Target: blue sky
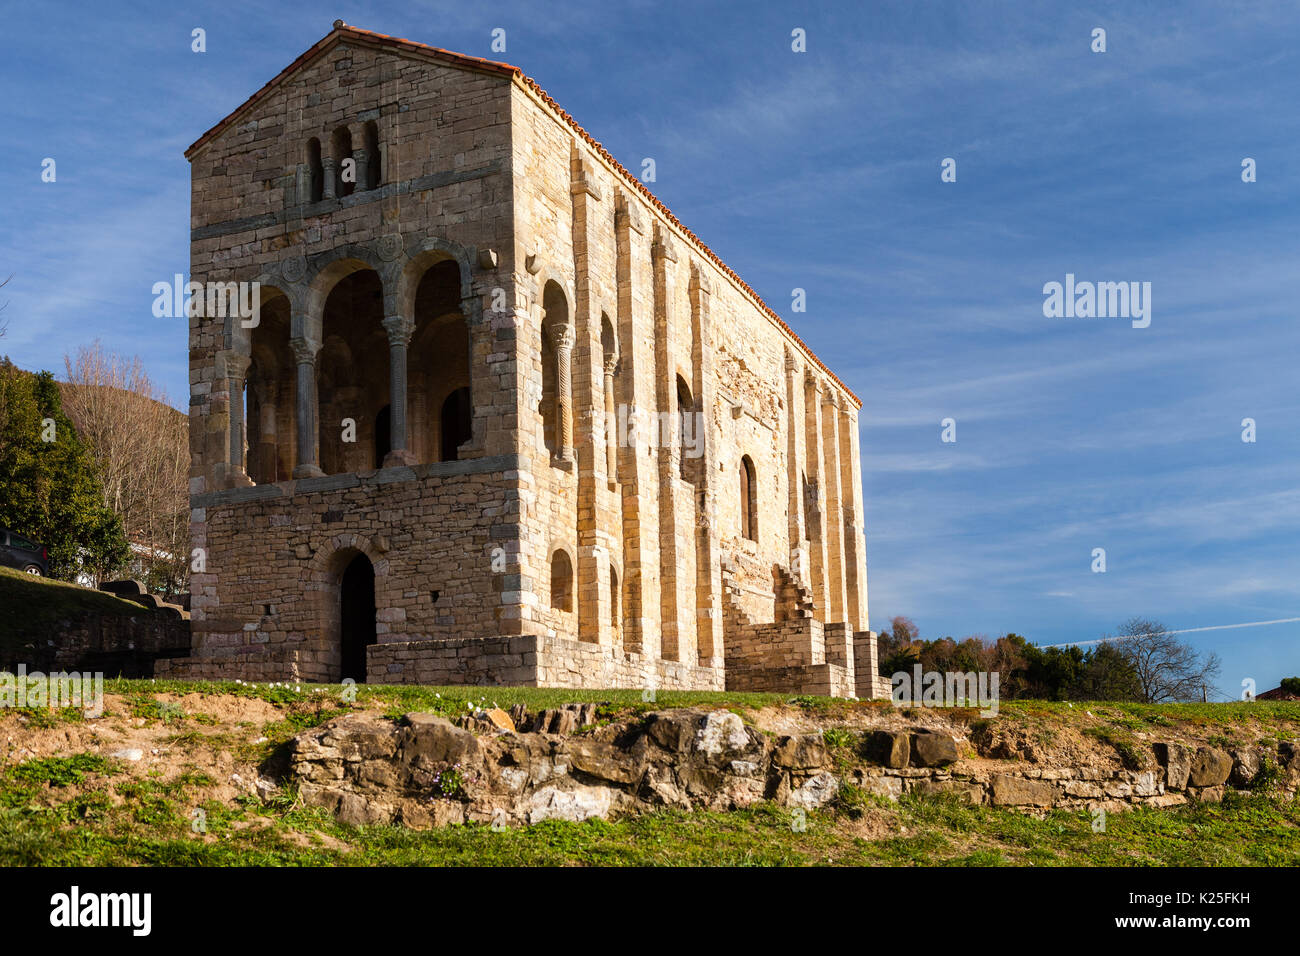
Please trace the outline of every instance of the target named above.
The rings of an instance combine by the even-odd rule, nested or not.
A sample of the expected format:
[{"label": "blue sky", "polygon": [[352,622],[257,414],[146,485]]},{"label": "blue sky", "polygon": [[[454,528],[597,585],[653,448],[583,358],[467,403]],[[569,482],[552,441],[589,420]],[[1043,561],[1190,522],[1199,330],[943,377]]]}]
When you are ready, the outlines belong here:
[{"label": "blue sky", "polygon": [[[61,369],[64,352],[99,337],[118,351],[140,355],[182,408],[188,397],[185,327],[151,317],[151,284],[188,268],[188,145],[331,28],[332,19],[522,66],[628,168],[656,159],[655,193],[779,311],[860,397],[872,626],[911,615],[925,636],[1019,633],[1041,643],[1093,640],[1135,614],[1187,629],[1300,617],[1300,329],[1295,314],[1300,268],[1300,11],[1291,3],[1211,4],[890,2],[847,4],[572,3],[336,3],[329,5],[258,3],[3,3],[0,43],[0,278],[11,273],[1,350],[26,367]],[[1246,677],[1265,690],[1300,669],[1300,622],[1187,634],[1189,642],[1223,656],[1222,694],[1236,697]],[[1152,324],[1139,330],[1124,319],[1045,318],[1043,286],[1070,273],[1082,280],[1151,282]],[[42,158],[57,159],[57,183],[40,182]],[[807,289],[808,312],[790,313],[793,288]],[[192,28],[207,30],[207,53],[190,52]],[[957,182],[939,181],[944,157],[957,160]],[[491,53],[491,30],[506,29],[506,54]],[[1241,182],[1242,158],[1256,160],[1258,182]],[[1107,30],[1107,52],[1090,51],[1093,28]],[[1092,573],[1092,550],[1106,548],[1107,573]],[[940,441],[942,419],[955,418],[957,442]],[[807,31],[807,53],[791,52],[794,28]],[[1257,421],[1257,442],[1241,442],[1242,420]]]}]

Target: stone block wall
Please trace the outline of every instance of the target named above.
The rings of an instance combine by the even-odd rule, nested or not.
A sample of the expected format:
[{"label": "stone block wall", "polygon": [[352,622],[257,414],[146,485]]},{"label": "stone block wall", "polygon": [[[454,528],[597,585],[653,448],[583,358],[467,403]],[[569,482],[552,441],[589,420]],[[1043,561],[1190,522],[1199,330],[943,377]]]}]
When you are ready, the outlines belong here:
[{"label": "stone block wall", "polygon": [[[799,682],[853,693],[867,617],[856,399],[753,292],[534,83],[516,69],[340,26],[188,151],[193,174],[191,277],[198,281],[261,281],[264,324],[251,330],[232,318],[190,319],[194,537],[209,566],[194,576],[195,659],[260,673],[281,668],[312,679],[336,672],[339,554],[365,553],[375,567],[379,642],[409,645],[403,652],[370,649],[381,674],[513,675],[551,685],[611,680],[617,686],[731,686],[731,660],[748,686],[764,668],[790,679],[800,666],[824,669]],[[512,460],[475,475],[446,473],[438,404],[468,379],[473,433],[450,453],[457,462]],[[496,642],[518,634],[537,637],[536,669],[484,644],[479,664],[463,639]],[[349,188],[336,174],[343,155],[367,175]],[[801,659],[779,626],[798,618]],[[357,445],[339,444],[338,428],[355,424]],[[504,568],[484,561],[494,546],[505,552]],[[823,625],[836,626],[828,658]]]}]

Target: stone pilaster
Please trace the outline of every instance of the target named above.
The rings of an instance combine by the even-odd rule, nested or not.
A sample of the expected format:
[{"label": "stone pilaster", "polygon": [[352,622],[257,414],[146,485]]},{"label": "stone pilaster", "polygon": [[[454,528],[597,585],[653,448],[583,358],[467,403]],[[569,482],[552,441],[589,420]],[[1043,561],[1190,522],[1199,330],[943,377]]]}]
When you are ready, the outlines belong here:
[{"label": "stone pilaster", "polygon": [[834,386],[828,382],[822,394],[822,433],[825,479],[824,483],[825,505],[823,525],[826,536],[828,558],[827,570],[829,597],[828,622],[843,622],[846,618],[844,515],[841,485],[842,477],[840,463],[838,411],[839,397]]},{"label": "stone pilaster", "polygon": [[829,585],[827,569],[826,502],[824,475],[820,393],[823,385],[810,371],[805,379],[806,462],[810,493],[805,502],[807,521],[807,535],[809,540],[812,589],[814,597],[814,618],[823,623],[829,622]]}]

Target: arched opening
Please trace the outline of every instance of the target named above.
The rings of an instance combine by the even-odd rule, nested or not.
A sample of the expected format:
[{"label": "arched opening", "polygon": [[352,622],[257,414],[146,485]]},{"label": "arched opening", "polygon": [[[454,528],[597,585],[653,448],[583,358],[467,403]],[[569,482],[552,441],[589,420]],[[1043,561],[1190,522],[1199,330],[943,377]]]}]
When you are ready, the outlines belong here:
[{"label": "arched opening", "polygon": [[618,575],[616,570],[611,563],[609,574],[610,592],[610,623],[611,633],[616,641],[620,632],[621,622],[621,598]]},{"label": "arched opening", "polygon": [[377,272],[362,267],[337,282],[324,302],[322,324],[322,347],[317,359],[319,419],[320,468],[327,474],[354,472],[375,468],[376,450],[382,446],[386,454],[391,436],[386,426],[378,437],[370,423],[378,423],[379,412],[389,404],[389,344],[383,325],[383,287]]},{"label": "arched opening", "polygon": [[383,461],[391,449],[391,405],[385,405],[375,416],[373,431],[374,459],[374,468],[378,469],[383,467]]},{"label": "arched opening", "polygon": [[382,182],[382,159],[380,149],[377,123],[372,120],[366,123],[364,127],[364,146],[367,158],[367,180],[363,187],[368,190],[377,188]]},{"label": "arched opening", "polygon": [[356,172],[354,163],[347,163],[345,168],[345,160],[353,160],[353,152],[351,132],[346,126],[336,128],[331,138],[332,154],[335,162],[336,196],[340,197],[349,195],[356,189]]},{"label": "arched opening", "polygon": [[470,402],[470,345],[469,328],[461,309],[461,268],[455,260],[444,258],[427,265],[415,286],[413,309],[415,326],[408,357],[408,448],[422,462],[457,460],[457,448],[472,438],[472,418]]},{"label": "arched opening", "polygon": [[459,446],[471,438],[472,418],[472,411],[470,403],[470,391],[468,387],[462,387],[455,390],[444,400],[440,415],[441,450],[440,461],[453,461],[457,459]]},{"label": "arched opening", "polygon": [[246,445],[245,472],[254,483],[268,483],[290,479],[296,460],[295,364],[290,347],[290,313],[288,297],[274,292],[262,300],[259,323],[250,333],[250,362],[246,375],[244,438]]},{"label": "arched opening", "polygon": [[543,312],[541,334],[542,392],[538,408],[542,419],[543,445],[552,456],[558,456],[562,450],[562,412],[559,405],[561,389],[557,347],[557,339],[568,329],[569,319],[568,301],[563,290],[557,282],[549,280],[543,289]]},{"label": "arched opening", "polygon": [[741,461],[739,471],[740,486],[741,534],[746,539],[757,541],[757,495],[755,470],[752,460],[746,454]]},{"label": "arched opening", "polygon": [[681,480],[690,482],[694,481],[698,471],[699,453],[702,449],[700,443],[700,437],[696,433],[696,419],[694,403],[688,386],[682,376],[678,375],[676,379],[676,393],[679,430],[679,468]]},{"label": "arched opening", "polygon": [[553,553],[551,560],[551,607],[555,610],[569,612],[573,611],[573,573],[572,564],[566,552],[558,550]]},{"label": "arched opening", "polygon": [[357,553],[346,566],[340,579],[339,590],[339,603],[341,670],[340,679],[350,678],[359,683],[366,682],[366,648],[376,642],[376,613],[374,568],[365,554]]},{"label": "arched opening", "polygon": [[318,138],[312,137],[307,144],[308,188],[308,195],[311,202],[319,202],[323,198],[324,184],[321,144]]}]

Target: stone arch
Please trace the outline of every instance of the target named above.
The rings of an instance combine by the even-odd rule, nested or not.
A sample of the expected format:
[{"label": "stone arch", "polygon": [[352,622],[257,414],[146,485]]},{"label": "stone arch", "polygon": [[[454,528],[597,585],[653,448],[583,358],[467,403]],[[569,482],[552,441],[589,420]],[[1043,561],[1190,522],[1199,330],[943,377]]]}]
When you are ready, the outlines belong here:
[{"label": "stone arch", "polygon": [[459,297],[462,302],[472,297],[472,258],[470,249],[457,243],[438,237],[429,237],[422,240],[408,251],[405,259],[399,259],[394,270],[393,294],[395,298],[389,308],[389,314],[413,315],[415,300],[419,285],[426,271],[438,262],[449,259],[455,261],[459,269],[460,287]]},{"label": "stone arch", "polygon": [[359,270],[372,270],[379,276],[386,292],[389,287],[385,263],[365,244],[352,244],[320,257],[309,267],[303,281],[306,292],[303,307],[295,317],[294,337],[307,339],[318,343],[322,341],[321,331],[322,313],[327,299],[338,283]]},{"label": "stone arch", "polygon": [[741,457],[739,470],[740,528],[742,537],[757,542],[758,538],[757,476],[753,462],[748,454]]},{"label": "stone arch", "polygon": [[574,590],[575,586],[574,563],[571,556],[565,548],[557,547],[552,551],[549,561],[549,590],[550,598],[549,605],[552,610],[571,614],[575,608]]},{"label": "stone arch", "polygon": [[[316,649],[324,655],[328,680],[337,681],[348,675],[344,675],[344,610],[342,588],[346,571],[359,556],[365,558],[373,575],[373,598],[376,622],[380,611],[389,605],[388,582],[389,562],[368,536],[351,533],[335,535],[318,549],[307,566],[305,591],[313,596],[315,607],[315,616],[319,637]],[[364,675],[353,679],[363,683]]]},{"label": "stone arch", "polygon": [[612,643],[618,643],[621,637],[622,627],[623,604],[621,586],[621,575],[612,557],[609,563],[609,582],[610,594],[609,609],[610,617],[609,624]]},{"label": "stone arch", "polygon": [[544,285],[538,306],[541,370],[541,392],[537,409],[541,417],[543,445],[553,457],[561,455],[566,447],[565,440],[566,418],[572,411],[565,406],[571,391],[570,382],[563,380],[569,371],[566,352],[572,348],[574,334],[571,320],[572,312],[570,301],[564,286],[555,279],[548,279]]},{"label": "stone arch", "polygon": [[375,449],[389,439],[374,432],[379,411],[390,402],[390,354],[388,334],[384,326],[383,281],[374,269],[352,267],[360,260],[346,260],[346,273],[333,283],[320,308],[320,348],[317,359],[317,393],[319,464],[326,475],[372,469]]},{"label": "stone arch", "polygon": [[471,329],[462,304],[463,275],[461,262],[444,250],[427,250],[405,264],[400,282],[403,287],[414,286],[408,315],[412,318],[412,337],[408,353],[408,396],[410,449],[421,462],[457,460],[459,447],[472,439],[472,401],[456,398],[458,414],[448,421],[442,414],[451,395],[463,396],[473,388]]},{"label": "stone arch", "polygon": [[679,456],[679,471],[681,480],[694,483],[699,477],[699,456],[693,456],[696,446],[696,403],[686,379],[679,371],[676,377],[676,412],[678,416]]}]

